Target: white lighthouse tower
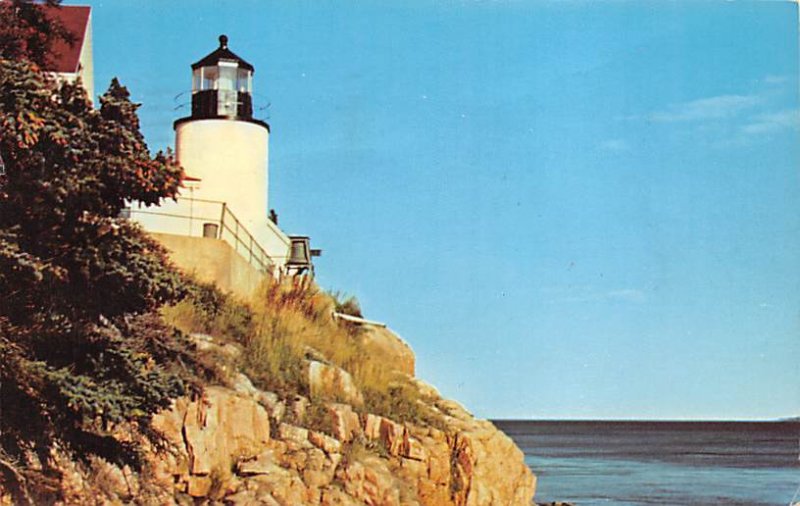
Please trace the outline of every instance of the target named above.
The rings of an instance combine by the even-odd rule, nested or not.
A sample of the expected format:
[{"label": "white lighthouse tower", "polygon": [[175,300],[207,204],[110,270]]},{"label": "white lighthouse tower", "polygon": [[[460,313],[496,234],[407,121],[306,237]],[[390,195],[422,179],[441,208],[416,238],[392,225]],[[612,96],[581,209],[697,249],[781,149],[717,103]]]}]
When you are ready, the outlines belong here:
[{"label": "white lighthouse tower", "polygon": [[268,155],[269,127],[267,123],[253,118],[252,109],[253,66],[229,50],[227,37],[223,34],[219,38],[220,45],[216,50],[192,65],[192,115],[174,122],[177,159],[190,177],[200,179],[198,188],[194,190],[194,198],[225,202],[249,230],[255,235],[268,219]]}]

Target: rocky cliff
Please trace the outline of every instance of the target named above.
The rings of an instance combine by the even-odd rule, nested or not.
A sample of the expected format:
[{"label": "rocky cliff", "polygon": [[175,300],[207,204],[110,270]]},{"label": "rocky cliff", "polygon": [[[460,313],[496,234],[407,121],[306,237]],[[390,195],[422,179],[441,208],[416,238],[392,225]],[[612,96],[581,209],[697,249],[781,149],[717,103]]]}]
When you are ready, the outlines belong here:
[{"label": "rocky cliff", "polygon": [[[443,399],[434,388],[416,379],[410,380],[420,392],[422,401],[442,417],[438,427],[399,422],[361,410],[360,394],[347,374],[316,353],[308,362],[309,398],[280,399],[277,394],[255,388],[247,376],[232,370],[230,384],[206,387],[199,395],[177,399],[170,408],[155,415],[151,426],[164,440],[157,448],[145,439],[119,431],[117,439],[134,438],[145,459],[138,472],[94,458],[87,464],[65,463],[62,486],[66,504],[142,504],[393,505],[531,505],[536,481],[515,444],[488,421],[477,420],[456,402]],[[389,357],[398,354],[393,363],[405,374],[413,372],[413,354],[405,343],[386,329],[370,330]],[[240,352],[234,345],[221,343],[209,336],[194,335],[194,339],[204,348],[220,354],[234,355]],[[341,402],[323,402],[314,397],[339,389]]]}]

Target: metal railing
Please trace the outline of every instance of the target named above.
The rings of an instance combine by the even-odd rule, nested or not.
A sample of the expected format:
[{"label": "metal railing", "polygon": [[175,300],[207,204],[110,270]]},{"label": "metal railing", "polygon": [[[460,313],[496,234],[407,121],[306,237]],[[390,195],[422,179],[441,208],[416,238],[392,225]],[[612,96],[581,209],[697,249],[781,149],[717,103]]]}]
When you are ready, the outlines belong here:
[{"label": "metal railing", "polygon": [[[155,209],[129,207],[123,213],[142,224],[145,229],[149,231],[196,237],[211,237],[225,241],[243,258],[262,273],[272,273],[275,268],[275,262],[238,218],[234,214],[225,202],[183,197],[177,197],[177,203],[167,202]],[[212,235],[208,235],[210,229],[204,225],[216,225],[216,230]]]}]

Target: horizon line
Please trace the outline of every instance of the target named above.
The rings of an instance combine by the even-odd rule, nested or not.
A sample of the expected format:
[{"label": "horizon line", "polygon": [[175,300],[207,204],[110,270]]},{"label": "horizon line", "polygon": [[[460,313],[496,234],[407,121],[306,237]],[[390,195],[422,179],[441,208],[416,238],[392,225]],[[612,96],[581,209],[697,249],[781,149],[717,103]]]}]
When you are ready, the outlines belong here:
[{"label": "horizon line", "polygon": [[800,416],[788,417],[762,419],[719,419],[697,418],[676,418],[672,419],[668,418],[660,419],[616,418],[513,418],[487,418],[493,422],[599,422],[622,423],[629,423],[633,422],[640,423],[782,423],[791,422],[800,423]]}]

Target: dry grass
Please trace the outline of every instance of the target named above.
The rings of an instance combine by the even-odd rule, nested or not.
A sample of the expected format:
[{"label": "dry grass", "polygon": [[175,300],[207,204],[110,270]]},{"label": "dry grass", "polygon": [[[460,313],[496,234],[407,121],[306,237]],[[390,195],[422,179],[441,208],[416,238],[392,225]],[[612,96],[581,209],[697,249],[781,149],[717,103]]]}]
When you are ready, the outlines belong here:
[{"label": "dry grass", "polygon": [[[373,349],[359,326],[333,319],[332,312],[342,306],[337,298],[320,290],[310,277],[291,277],[278,281],[271,281],[264,285],[255,299],[253,320],[255,329],[251,345],[258,347],[260,342],[266,342],[266,353],[275,346],[292,348],[294,354],[293,361],[308,347],[315,349],[336,365],[349,372],[364,395],[366,411],[401,421],[427,425],[442,426],[441,419],[422,402],[418,389],[401,374],[396,372],[383,354]],[[251,366],[251,373],[260,368],[255,361]]]},{"label": "dry grass", "polygon": [[188,296],[175,305],[161,307],[161,315],[167,323],[186,333],[202,333],[223,336],[240,342],[251,333],[252,313],[247,305],[229,294],[225,294],[213,284],[204,283],[188,279]]},{"label": "dry grass", "polygon": [[253,330],[248,345],[260,348],[262,343],[267,343],[267,349],[277,345],[293,349],[298,357],[304,356],[306,348],[312,348],[323,355],[331,362],[351,372],[361,363],[369,360],[358,334],[352,326],[342,325],[332,318],[335,302],[330,296],[319,289],[310,277],[287,277],[281,280],[270,280],[263,285],[253,300]]},{"label": "dry grass", "polygon": [[305,360],[309,347],[321,353],[327,360],[350,373],[365,397],[364,410],[400,421],[427,424],[440,425],[439,420],[421,400],[417,388],[388,364],[384,355],[373,349],[358,325],[334,319],[331,313],[341,308],[342,302],[335,296],[324,292],[308,276],[295,276],[266,280],[247,306],[220,295],[219,290],[208,292],[207,286],[182,302],[163,310],[165,320],[186,332],[202,332],[232,338],[244,346],[241,368],[259,388],[276,392],[286,399],[298,394],[308,395]]}]

